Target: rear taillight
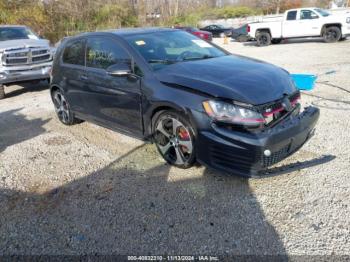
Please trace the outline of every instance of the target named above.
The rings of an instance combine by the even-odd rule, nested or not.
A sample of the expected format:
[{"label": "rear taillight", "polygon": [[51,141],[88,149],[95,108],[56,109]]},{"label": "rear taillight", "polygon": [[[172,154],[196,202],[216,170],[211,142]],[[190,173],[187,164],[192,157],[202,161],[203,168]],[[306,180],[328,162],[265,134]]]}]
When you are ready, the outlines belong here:
[{"label": "rear taillight", "polygon": [[250,33],[250,26],[248,24],[247,28],[247,32]]}]

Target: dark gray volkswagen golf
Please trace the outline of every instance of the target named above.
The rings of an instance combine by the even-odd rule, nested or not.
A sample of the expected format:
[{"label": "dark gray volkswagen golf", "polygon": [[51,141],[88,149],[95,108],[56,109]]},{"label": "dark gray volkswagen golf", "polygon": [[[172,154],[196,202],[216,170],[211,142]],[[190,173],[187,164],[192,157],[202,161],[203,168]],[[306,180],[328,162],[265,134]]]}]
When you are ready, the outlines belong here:
[{"label": "dark gray volkswagen golf", "polygon": [[70,125],[85,120],[156,144],[159,152],[167,162],[181,168],[190,168],[196,161],[207,166],[241,176],[259,176],[270,166],[282,160],[297,151],[312,135],[319,116],[319,110],[313,106],[301,110],[299,93],[287,71],[270,64],[240,56],[233,55],[218,47],[181,30],[152,28],[150,29],[133,29],[88,33],[65,39],[57,50],[53,67],[51,83],[51,96],[59,119],[63,124]]}]

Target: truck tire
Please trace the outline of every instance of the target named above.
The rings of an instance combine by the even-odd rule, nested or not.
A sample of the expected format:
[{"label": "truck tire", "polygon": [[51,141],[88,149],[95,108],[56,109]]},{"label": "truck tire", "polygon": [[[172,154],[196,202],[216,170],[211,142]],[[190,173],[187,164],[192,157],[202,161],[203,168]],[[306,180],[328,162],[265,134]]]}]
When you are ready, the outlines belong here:
[{"label": "truck tire", "polygon": [[324,41],[327,43],[332,43],[337,42],[341,39],[342,35],[341,30],[339,27],[335,26],[330,26],[325,29],[323,35]]},{"label": "truck tire", "polygon": [[5,98],[5,94],[4,85],[1,85],[0,83],[0,100]]},{"label": "truck tire", "polygon": [[257,44],[259,46],[267,46],[271,44],[271,36],[269,32],[263,31],[262,32],[258,32],[256,36]]},{"label": "truck tire", "polygon": [[282,41],[282,39],[278,38],[280,39],[272,39],[271,43],[272,41],[272,44],[280,44]]}]

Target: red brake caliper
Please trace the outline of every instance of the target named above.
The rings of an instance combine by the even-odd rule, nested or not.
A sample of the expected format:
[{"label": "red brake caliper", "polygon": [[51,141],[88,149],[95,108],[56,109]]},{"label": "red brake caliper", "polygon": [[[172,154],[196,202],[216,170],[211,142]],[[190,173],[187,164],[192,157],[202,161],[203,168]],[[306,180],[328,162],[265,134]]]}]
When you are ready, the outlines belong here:
[{"label": "red brake caliper", "polygon": [[[180,127],[178,135],[181,140],[186,141],[190,140],[190,135],[188,131],[186,129],[182,127]],[[188,148],[185,146],[181,145],[181,148],[184,153],[188,152]]]}]

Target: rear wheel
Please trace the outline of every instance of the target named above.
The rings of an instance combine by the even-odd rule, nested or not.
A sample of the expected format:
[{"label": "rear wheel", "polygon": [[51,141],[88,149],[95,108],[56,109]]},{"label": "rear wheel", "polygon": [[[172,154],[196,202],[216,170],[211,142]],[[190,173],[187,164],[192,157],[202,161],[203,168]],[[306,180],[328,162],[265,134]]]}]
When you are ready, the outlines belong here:
[{"label": "rear wheel", "polygon": [[70,109],[70,107],[64,95],[60,90],[55,90],[52,96],[55,109],[57,115],[60,121],[61,122],[66,125],[72,125],[81,122],[81,120],[75,118],[74,115]]},{"label": "rear wheel", "polygon": [[5,92],[4,87],[1,83],[0,86],[0,99],[4,99],[5,97]]},{"label": "rear wheel", "polygon": [[189,168],[194,165],[195,159],[195,134],[192,126],[187,119],[180,114],[174,111],[164,111],[154,117],[153,126],[153,138],[159,152],[165,160],[170,164],[184,169]]},{"label": "rear wheel", "polygon": [[340,40],[342,36],[340,28],[336,26],[331,26],[326,28],[323,34],[324,41],[327,43],[332,43],[336,42]]},{"label": "rear wheel", "polygon": [[258,32],[256,36],[257,44],[259,46],[267,46],[271,44],[271,36],[269,32],[268,32],[262,31],[264,32]]}]

